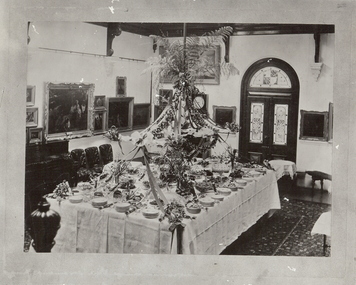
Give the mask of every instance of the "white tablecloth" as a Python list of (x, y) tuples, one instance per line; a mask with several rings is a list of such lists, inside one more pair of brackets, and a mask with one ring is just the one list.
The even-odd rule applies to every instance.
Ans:
[[(51, 204), (51, 208), (59, 212), (62, 219), (60, 228), (55, 239), (57, 244), (53, 247), (52, 252), (136, 253), (177, 253), (177, 236), (169, 231), (169, 225), (166, 219), (160, 223), (157, 219), (145, 219), (141, 213), (132, 213), (128, 216), (111, 208), (100, 210), (93, 208), (91, 204), (87, 203), (73, 204), (68, 201), (62, 201), (60, 206), (56, 200), (48, 199)], [(221, 202), (197, 215), (193, 220), (185, 219), (185, 226), (182, 239), (183, 254), (218, 254), (250, 227), (257, 222), (259, 218), (272, 209), (280, 209), (280, 202), (276, 177), (273, 171), (268, 171), (266, 175), (260, 177), (255, 181), (250, 183), (245, 187), (227, 197)]]
[(285, 160), (272, 160), (270, 161), (269, 162), (271, 166), (272, 166), (276, 173), (277, 181), (285, 175), (289, 175), (293, 180), (297, 170), (296, 168), (296, 164), (294, 162)]
[(325, 235), (329, 237), (331, 236), (331, 211), (329, 211), (322, 214), (321, 215), (316, 222), (313, 227), (312, 232), (311, 230), (311, 235), (320, 234)]

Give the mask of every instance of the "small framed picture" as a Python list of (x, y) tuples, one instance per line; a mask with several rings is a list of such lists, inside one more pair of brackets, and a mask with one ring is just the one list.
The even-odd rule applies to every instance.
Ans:
[(35, 103), (35, 86), (27, 86), (26, 95), (26, 105), (29, 106), (33, 106)]
[(105, 95), (97, 95), (99, 96), (95, 96), (94, 101), (94, 109), (97, 110), (105, 109), (106, 104), (105, 99)]
[(26, 127), (37, 127), (38, 121), (38, 108), (36, 107), (32, 107), (30, 108), (26, 108)]
[(235, 123), (236, 121), (236, 107), (234, 106), (219, 106), (213, 105), (213, 119), (215, 122), (216, 123), (221, 126), (224, 127), (226, 123)]
[(133, 111), (133, 129), (141, 129), (145, 128), (149, 125), (150, 121), (150, 112), (151, 104), (149, 103), (144, 103), (142, 104), (134, 104)]
[(119, 97), (126, 97), (127, 95), (127, 78), (125, 77), (117, 77), (116, 80), (116, 96)]
[(42, 143), (43, 135), (43, 129), (41, 128), (29, 128), (28, 131), (28, 140), (29, 144), (37, 144)]
[(94, 114), (94, 128), (93, 132), (95, 135), (104, 133), (106, 129), (105, 123), (106, 121), (106, 111), (104, 110), (102, 111), (95, 111)]

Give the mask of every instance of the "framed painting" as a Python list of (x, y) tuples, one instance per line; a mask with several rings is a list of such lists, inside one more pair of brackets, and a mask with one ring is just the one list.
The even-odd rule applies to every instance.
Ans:
[(147, 103), (144, 103), (140, 104), (134, 104), (133, 111), (133, 129), (142, 129), (147, 127), (148, 125), (149, 127), (150, 119), (150, 112), (151, 104)]
[(26, 127), (37, 127), (38, 123), (38, 108), (36, 107), (32, 107), (30, 108), (26, 108)]
[(95, 135), (104, 133), (106, 130), (106, 111), (104, 110), (102, 111), (94, 111), (93, 133), (95, 134)]
[(329, 137), (329, 125), (328, 127), (329, 112), (325, 112), (309, 111), (301, 110), (300, 137), (298, 137), (302, 140), (326, 141), (328, 141)]
[(45, 90), (44, 126), (44, 136), (46, 141), (59, 139), (83, 137), (92, 135), (91, 131), (93, 126), (93, 118), (92, 114), (94, 98), (94, 84), (70, 83), (61, 83), (57, 84), (53, 83), (46, 83)]
[(35, 86), (27, 86), (26, 93), (26, 106), (34, 106), (35, 102)]
[[(195, 83), (200, 84), (216, 84), (216, 85), (220, 83), (220, 59), (221, 55), (220, 50), (220, 46), (215, 46), (215, 48), (204, 52), (201, 58), (201, 65), (205, 68), (201, 68), (199, 73), (195, 77)], [(160, 83), (174, 83), (178, 79), (178, 75), (174, 74), (168, 75), (160, 77)], [(158, 50), (161, 57), (166, 57), (166, 51), (163, 46), (159, 46)]]
[(94, 97), (94, 110), (100, 110), (105, 109), (106, 104), (105, 99), (106, 96), (104, 95), (99, 95)]
[(219, 106), (213, 105), (213, 119), (215, 122), (216, 123), (221, 126), (224, 127), (226, 123), (235, 123), (236, 121), (236, 107), (234, 106), (228, 106), (230, 107), (224, 106)]
[(132, 130), (133, 122), (132, 117), (133, 113), (133, 109), (134, 97), (123, 97), (121, 98), (108, 98), (108, 103), (107, 111), (108, 109), (107, 127), (116, 126), (120, 130)]
[(204, 66), (205, 66), (204, 70), (197, 74), (195, 78), (195, 82), (198, 84), (205, 84), (218, 85), (220, 82), (220, 46), (216, 46), (215, 49), (209, 50), (205, 52), (202, 61), (204, 61)]
[(127, 95), (127, 78), (125, 77), (117, 77), (116, 80), (116, 96), (119, 97), (126, 97)]
[(29, 128), (28, 131), (28, 140), (29, 144), (37, 144), (42, 143), (43, 137), (43, 129), (41, 128)]

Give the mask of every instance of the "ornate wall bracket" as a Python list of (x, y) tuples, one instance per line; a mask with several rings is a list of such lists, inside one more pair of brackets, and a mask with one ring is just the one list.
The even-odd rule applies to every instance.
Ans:
[(314, 63), (310, 64), (310, 69), (311, 67), (312, 74), (315, 80), (316, 81), (317, 81), (320, 75), (323, 64), (324, 63), (315, 62), (317, 63)]
[(114, 51), (112, 48), (113, 39), (117, 36), (121, 35), (122, 30), (120, 24), (118, 23), (110, 23), (108, 24), (107, 33), (107, 51), (106, 55), (108, 56), (112, 56), (114, 52)]

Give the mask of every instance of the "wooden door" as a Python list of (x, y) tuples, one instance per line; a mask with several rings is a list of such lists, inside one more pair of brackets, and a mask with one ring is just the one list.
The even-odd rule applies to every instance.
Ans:
[(298, 109), (299, 87), (298, 79), (295, 73), (291, 67), (282, 61), (275, 59), (269, 59), (260, 61), (251, 66), (244, 76), (242, 89), (240, 119), (241, 130), (240, 135), (240, 143), (239, 152), (240, 156), (245, 157), (252, 161), (261, 162), (264, 160), (281, 159), (289, 160), (295, 162), (296, 158)]

